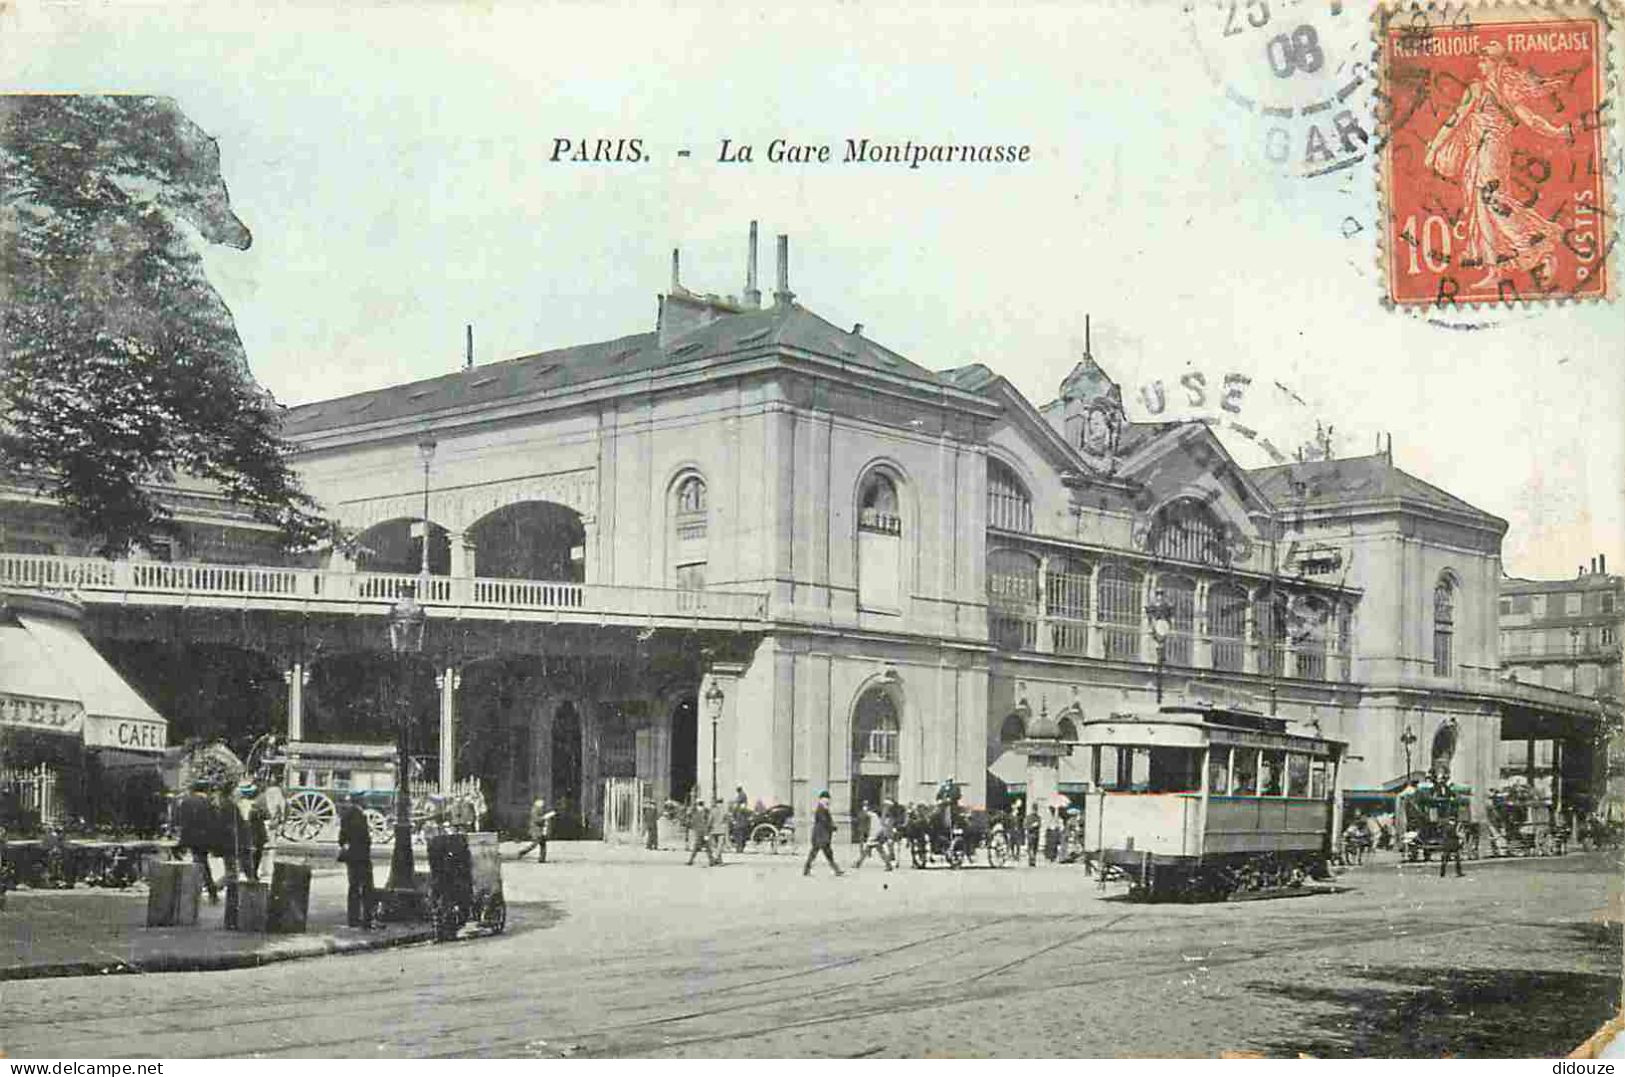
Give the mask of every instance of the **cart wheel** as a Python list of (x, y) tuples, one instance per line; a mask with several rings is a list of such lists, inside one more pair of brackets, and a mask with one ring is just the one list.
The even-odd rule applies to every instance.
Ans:
[(373, 842), (384, 842), (390, 839), (392, 835), (390, 820), (381, 812), (376, 809), (366, 809), (364, 813)]
[(923, 840), (915, 839), (910, 841), (910, 850), (911, 860), (915, 868), (921, 869), (925, 868), (928, 860), (928, 852)]
[(281, 835), (288, 840), (299, 842), (313, 841), (336, 821), (336, 809), (332, 800), (324, 794), (307, 790), (296, 793), (287, 802), (286, 813), (280, 831)]
[(759, 823), (750, 833), (749, 843), (753, 850), (760, 852), (776, 853), (780, 839), (778, 830), (770, 823)]
[(1007, 845), (1004, 841), (1002, 835), (997, 835), (986, 844), (986, 856), (989, 866), (995, 868), (1001, 868), (1005, 866), (1007, 861)]
[(965, 860), (965, 849), (961, 838), (956, 836), (951, 839), (945, 854), (950, 867), (957, 869), (962, 866)]
[(500, 934), (505, 930), (506, 920), (506, 910), (505, 901), (502, 895), (498, 893), (491, 896), (486, 905), (482, 921), (483, 925), (494, 934)]

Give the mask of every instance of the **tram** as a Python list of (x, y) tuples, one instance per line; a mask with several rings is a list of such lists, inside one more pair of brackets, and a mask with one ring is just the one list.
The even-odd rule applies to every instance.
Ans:
[(1151, 714), (1117, 714), (1081, 723), (1077, 748), (1093, 781), (1085, 814), (1084, 853), (1101, 869), (1101, 878), (1127, 879), (1134, 898), (1218, 899), (1300, 885), (1305, 877), (1327, 879), (1333, 846), (1338, 768), (1347, 745), (1341, 741), (1287, 732), (1287, 721), (1245, 710), (1212, 706), (1166, 706)]

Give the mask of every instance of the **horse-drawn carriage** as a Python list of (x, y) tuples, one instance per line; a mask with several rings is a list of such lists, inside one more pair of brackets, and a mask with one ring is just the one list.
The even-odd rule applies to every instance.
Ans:
[(914, 804), (910, 807), (901, 824), (893, 826), (898, 840), (907, 843), (911, 860), (917, 869), (939, 861), (955, 869), (973, 860), (981, 852), (989, 867), (1003, 867), (1009, 860), (1009, 848), (1001, 818), (979, 808), (966, 811), (950, 801), (940, 801), (935, 805)]
[(1515, 792), (1491, 796), (1491, 806), (1493, 851), (1499, 856), (1536, 856), (1559, 855), (1565, 851), (1566, 835), (1563, 827), (1554, 823), (1554, 813), (1550, 804)]
[(730, 812), (729, 829), (730, 841), (736, 851), (741, 853), (748, 847), (759, 852), (777, 853), (781, 849), (788, 849), (794, 842), (793, 809), (790, 805), (776, 805), (752, 811), (741, 806), (736, 807)]
[[(253, 762), (261, 787), (281, 790), (281, 804), (267, 804), (271, 825), (284, 841), (304, 842), (336, 840), (338, 825), (338, 803), (358, 792), (374, 841), (388, 841), (394, 825), (396, 752), (392, 746), (351, 744), (326, 744), (292, 741), (273, 746)], [(420, 822), (428, 807), (414, 802), (414, 823)]]
[(1407, 861), (1431, 860), (1434, 855), (1457, 850), (1466, 858), (1475, 858), (1479, 855), (1480, 829), (1470, 816), (1470, 801), (1459, 791), (1440, 784), (1427, 784), (1399, 798), (1402, 835), (1402, 854)]

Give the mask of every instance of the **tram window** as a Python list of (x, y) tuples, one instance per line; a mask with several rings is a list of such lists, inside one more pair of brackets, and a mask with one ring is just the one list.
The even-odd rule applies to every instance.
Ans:
[(1328, 762), (1323, 759), (1313, 759), (1310, 765), (1310, 796), (1316, 799), (1324, 799), (1328, 794), (1328, 777), (1329, 771)]
[(1136, 792), (1150, 791), (1151, 768), (1150, 761), (1151, 749), (1136, 746), (1136, 748), (1120, 749), (1120, 777), (1130, 790)]
[(1208, 787), (1210, 795), (1226, 795), (1229, 791), (1229, 748), (1215, 747), (1209, 751), (1208, 777)]
[(1304, 797), (1308, 795), (1309, 783), (1309, 756), (1299, 753), (1290, 753), (1287, 758), (1287, 795), (1294, 797)]
[(1265, 750), (1262, 755), (1262, 776), (1260, 796), (1281, 796), (1283, 792), (1283, 783), (1285, 764), (1285, 752), (1281, 750)]
[(1233, 795), (1257, 795), (1258, 762), (1259, 750), (1247, 748), (1236, 748), (1235, 753), (1235, 770), (1232, 791)]
[(1153, 793), (1196, 792), (1200, 789), (1201, 752), (1197, 749), (1187, 748), (1155, 748), (1149, 750), (1149, 773), (1148, 790)]

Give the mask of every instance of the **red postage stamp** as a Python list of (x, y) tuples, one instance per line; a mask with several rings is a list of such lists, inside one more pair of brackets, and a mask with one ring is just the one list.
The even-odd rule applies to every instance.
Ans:
[(1386, 227), (1384, 247), (1387, 299), (1391, 304), (1444, 306), (1610, 297), (1609, 254), (1613, 239), (1606, 137), (1614, 118), (1606, 98), (1609, 25), (1601, 10), (1591, 6), (1471, 5), (1383, 10), (1377, 22), (1384, 136), (1380, 165)]

